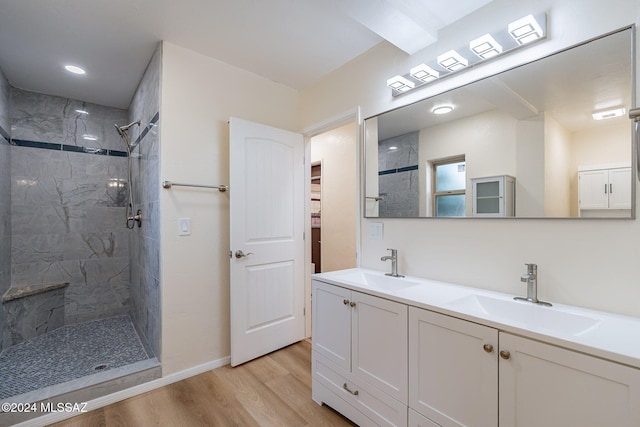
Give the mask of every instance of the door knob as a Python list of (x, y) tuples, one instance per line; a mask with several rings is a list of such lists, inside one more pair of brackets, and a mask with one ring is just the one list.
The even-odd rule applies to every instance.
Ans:
[(248, 256), (254, 254), (250, 252), (245, 254), (242, 250), (237, 250), (235, 253), (235, 257), (238, 259)]
[(510, 359), (510, 352), (505, 350), (503, 350), (499, 352), (501, 359), (502, 357), (505, 361), (506, 360)]
[(483, 348), (485, 352), (490, 353), (492, 353), (494, 348), (493, 345), (489, 344), (484, 344)]

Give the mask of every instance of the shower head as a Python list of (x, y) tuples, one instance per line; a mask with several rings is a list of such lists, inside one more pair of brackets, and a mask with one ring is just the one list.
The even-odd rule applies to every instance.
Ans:
[(116, 124), (114, 124), (115, 127), (117, 131), (121, 138), (123, 138), (125, 137), (125, 133), (122, 129), (121, 127)]

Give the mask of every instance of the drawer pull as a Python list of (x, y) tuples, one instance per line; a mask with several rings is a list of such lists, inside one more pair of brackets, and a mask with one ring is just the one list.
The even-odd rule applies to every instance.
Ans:
[(501, 350), (499, 354), (501, 355), (499, 356), (505, 360), (511, 359), (510, 358), (510, 352), (505, 350)]
[(493, 345), (489, 344), (484, 344), (483, 347), (484, 351), (488, 353), (492, 353), (494, 348)]
[(358, 396), (359, 394), (358, 390), (354, 391), (350, 390), (347, 384), (348, 383), (344, 383), (343, 388), (351, 394), (355, 396)]

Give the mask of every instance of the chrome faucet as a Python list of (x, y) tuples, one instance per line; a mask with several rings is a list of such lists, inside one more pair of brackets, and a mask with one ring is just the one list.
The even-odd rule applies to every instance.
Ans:
[(393, 277), (397, 277), (399, 278), (404, 277), (404, 276), (397, 273), (397, 249), (386, 249), (391, 251), (391, 255), (389, 256), (385, 256), (381, 257), (381, 261), (385, 261), (390, 260), (392, 261), (392, 272), (390, 273), (386, 273), (385, 275)]
[(525, 264), (527, 267), (527, 273), (521, 276), (520, 281), (527, 283), (527, 298), (519, 297), (514, 297), (515, 300), (527, 301), (533, 303), (546, 306), (552, 306), (552, 304), (547, 302), (541, 301), (537, 298), (537, 264)]

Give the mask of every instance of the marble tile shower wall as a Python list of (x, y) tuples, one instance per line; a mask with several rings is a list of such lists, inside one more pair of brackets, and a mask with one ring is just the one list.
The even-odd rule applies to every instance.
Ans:
[[(11, 254), (11, 186), (10, 163), (10, 116), (9, 112), (10, 108), (9, 102), (10, 98), (10, 86), (2, 71), (0, 69), (0, 296), (4, 294), (9, 287), (11, 282), (11, 266), (10, 262)], [(4, 310), (0, 309), (0, 353), (4, 347), (3, 339), (5, 324)]]
[[(135, 327), (142, 339), (148, 352), (152, 353), (160, 360), (160, 225), (159, 196), (160, 186), (159, 163), (160, 136), (159, 130), (160, 81), (162, 46), (160, 43), (149, 63), (129, 108), (129, 121), (141, 120), (140, 132), (133, 159), (133, 182), (132, 187), (137, 209), (141, 209), (143, 218), (142, 227), (133, 229), (130, 235), (131, 260), (130, 265), (131, 316)], [(134, 132), (133, 136), (139, 135)]]
[[(126, 178), (127, 158), (122, 156), (126, 150), (112, 124), (128, 121), (127, 111), (11, 88), (11, 120), (13, 145), (11, 149), (11, 234), (12, 284), (16, 285), (70, 281), (65, 296), (65, 324), (69, 324), (103, 318), (128, 312), (129, 298), (129, 250), (128, 231), (125, 227)], [(93, 141), (84, 139), (82, 135), (94, 135), (97, 139)]]
[(379, 193), (382, 199), (379, 203), (379, 216), (384, 217), (419, 217), (418, 159), (419, 139), (419, 132), (412, 132), (406, 134), (380, 141), (378, 145), (379, 171)]

